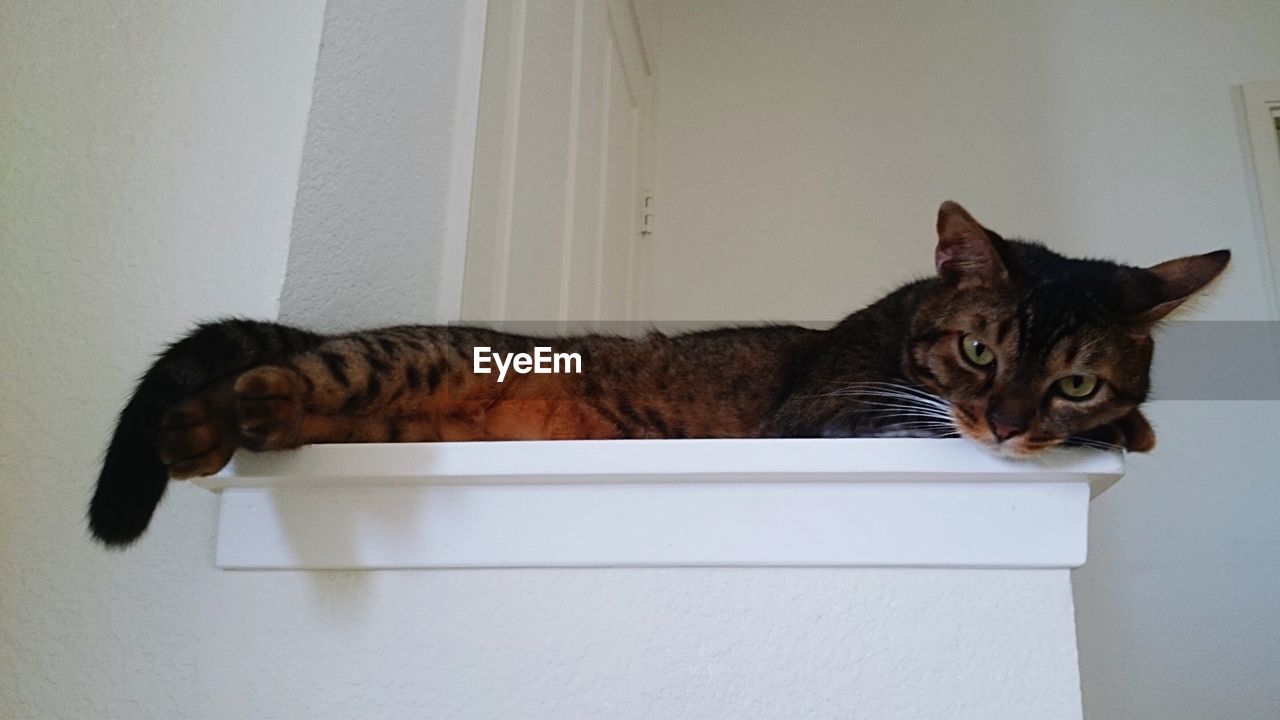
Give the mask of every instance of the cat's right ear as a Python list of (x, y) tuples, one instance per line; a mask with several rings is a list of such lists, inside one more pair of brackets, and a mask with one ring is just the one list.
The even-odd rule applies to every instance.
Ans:
[(937, 220), (938, 243), (935, 250), (935, 265), (939, 276), (946, 282), (962, 288), (995, 285), (1007, 280), (1009, 275), (997, 245), (1001, 240), (988, 231), (957, 203), (949, 200), (940, 205)]

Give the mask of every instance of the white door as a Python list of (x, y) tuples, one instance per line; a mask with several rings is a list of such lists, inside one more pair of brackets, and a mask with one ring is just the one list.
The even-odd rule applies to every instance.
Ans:
[(1270, 256), (1272, 272), (1271, 278), (1276, 310), (1280, 310), (1280, 82), (1247, 84), (1239, 88), (1239, 100), (1246, 128), (1246, 148), (1253, 171), (1254, 188), (1257, 192), (1255, 209), (1267, 242), (1265, 250)]
[(641, 230), (644, 190), (647, 185), (650, 117), (653, 93), (653, 9), (648, 2), (633, 0), (490, 0), (486, 26), (470, 224), (463, 291), (463, 319), (474, 321), (563, 320), (624, 320), (638, 317), (645, 259)]

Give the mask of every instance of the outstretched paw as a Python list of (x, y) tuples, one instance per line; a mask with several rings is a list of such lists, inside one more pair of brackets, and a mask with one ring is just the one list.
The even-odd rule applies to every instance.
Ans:
[(233, 387), (235, 399), (235, 422), (241, 445), (252, 450), (286, 449), (301, 445), (302, 393), (302, 380), (296, 371), (284, 367), (264, 366), (244, 372), (236, 380)]
[(1139, 410), (1135, 409), (1115, 422), (1124, 439), (1123, 444), (1126, 449), (1132, 452), (1149, 452), (1156, 446), (1156, 436), (1150, 424)]
[(235, 450), (237, 443), (234, 431), (226, 422), (227, 412), (225, 398), (215, 392), (186, 400), (173, 408), (162, 419), (159, 435), (159, 454), (171, 477), (181, 479), (214, 474), (227, 464)]
[(1121, 448), (1131, 452), (1150, 452), (1156, 444), (1156, 438), (1152, 428), (1141, 412), (1135, 409), (1128, 414), (1112, 422), (1093, 429), (1079, 436), (1080, 444)]

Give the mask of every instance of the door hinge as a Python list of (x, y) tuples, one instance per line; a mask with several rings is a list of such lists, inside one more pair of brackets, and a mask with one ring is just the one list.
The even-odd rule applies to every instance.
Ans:
[(640, 231), (641, 235), (649, 235), (653, 233), (654, 203), (654, 196), (652, 192), (643, 192), (641, 199), (641, 216)]

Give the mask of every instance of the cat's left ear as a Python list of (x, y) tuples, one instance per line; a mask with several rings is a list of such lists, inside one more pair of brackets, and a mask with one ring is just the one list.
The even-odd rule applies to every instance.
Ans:
[(937, 220), (938, 242), (935, 251), (936, 270), (943, 281), (962, 288), (988, 286), (1001, 283), (1009, 278), (1008, 270), (1001, 256), (1004, 242), (999, 236), (990, 232), (975, 220), (963, 207), (953, 201), (945, 201), (939, 209)]
[(1231, 257), (1230, 251), (1226, 249), (1195, 256), (1190, 256), (1167, 261), (1144, 270), (1155, 279), (1153, 288), (1149, 291), (1137, 314), (1138, 324), (1151, 324), (1165, 317), (1219, 276), (1226, 267)]

